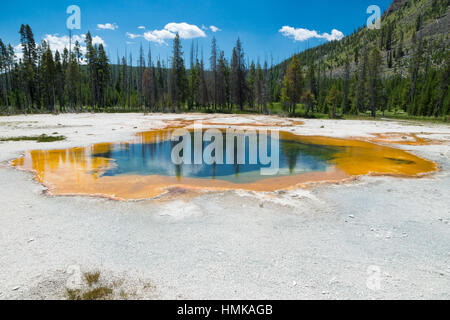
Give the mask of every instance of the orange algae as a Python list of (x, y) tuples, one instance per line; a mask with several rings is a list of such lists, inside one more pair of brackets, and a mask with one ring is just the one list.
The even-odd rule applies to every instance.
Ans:
[[(104, 171), (114, 165), (114, 161), (105, 157), (92, 157), (93, 154), (107, 154), (117, 143), (101, 143), (90, 146), (58, 150), (38, 150), (27, 152), (23, 157), (13, 161), (12, 165), (19, 169), (33, 171), (37, 180), (49, 188), (49, 192), (53, 195), (80, 195), (101, 196), (121, 200), (132, 200), (153, 198), (163, 194), (172, 187), (200, 190), (220, 191), (234, 189), (269, 192), (289, 189), (315, 182), (338, 182), (362, 175), (388, 175), (410, 177), (419, 177), (425, 174), (437, 171), (438, 167), (436, 163), (423, 159), (405, 151), (358, 140), (331, 138), (319, 136), (300, 136), (287, 132), (280, 132), (280, 139), (294, 140), (307, 144), (312, 144), (339, 147), (339, 151), (331, 161), (332, 167), (325, 172), (316, 172), (280, 177), (268, 177), (253, 183), (237, 184), (223, 180), (151, 175), (147, 176), (137, 175), (111, 176), (100, 176)], [(166, 129), (139, 133), (132, 142), (126, 142), (121, 145), (126, 146), (132, 143), (156, 143), (170, 139), (172, 130), (178, 126), (172, 126)]]
[[(418, 137), (419, 133), (380, 133), (376, 134), (373, 134), (374, 138), (369, 139), (370, 141), (375, 142), (394, 144), (403, 145), (422, 146), (427, 145), (431, 145), (435, 144), (436, 145), (444, 143), (444, 142), (440, 140)], [(420, 135), (432, 135), (429, 133), (420, 133)]]

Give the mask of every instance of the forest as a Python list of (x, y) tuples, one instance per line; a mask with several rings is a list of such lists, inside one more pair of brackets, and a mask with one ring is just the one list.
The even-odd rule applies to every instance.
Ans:
[(19, 32), (23, 57), (18, 60), (13, 46), (0, 40), (0, 113), (4, 115), (23, 113), (104, 112), (202, 112), (278, 114), (290, 116), (344, 118), (348, 116), (368, 115), (372, 117), (391, 115), (406, 115), (412, 117), (431, 117), (449, 121), (450, 109), (449, 85), (450, 61), (447, 33), (444, 39), (424, 35), (421, 29), (427, 22), (442, 16), (448, 9), (448, 0), (437, 0), (409, 26), (398, 22), (414, 7), (406, 7), (385, 16), (381, 30), (371, 30), (364, 26), (340, 41), (333, 41), (297, 54), (277, 66), (269, 61), (250, 60), (245, 54), (242, 42), (238, 39), (228, 60), (224, 51), (219, 50), (216, 38), (212, 38), (209, 57), (205, 59), (203, 51), (199, 52), (198, 44), (193, 41), (189, 52), (185, 55), (179, 35), (173, 40), (172, 57), (166, 61), (153, 58), (150, 47), (145, 51), (141, 44), (139, 56), (135, 60), (131, 55), (118, 57), (115, 64), (107, 54), (102, 44), (94, 45), (90, 31), (84, 36), (86, 51), (78, 41), (62, 52), (53, 51), (45, 41), (37, 44), (30, 25), (22, 25)]

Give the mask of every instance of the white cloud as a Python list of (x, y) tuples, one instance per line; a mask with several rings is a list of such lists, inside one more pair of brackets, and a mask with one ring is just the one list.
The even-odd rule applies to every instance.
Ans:
[(161, 44), (166, 44), (165, 40), (176, 38), (175, 37), (176, 34), (164, 29), (165, 30), (157, 30), (145, 32), (143, 36), (147, 41), (151, 42), (155, 42)]
[(166, 41), (167, 40), (175, 38), (176, 34), (179, 34), (180, 38), (185, 39), (189, 39), (202, 37), (206, 37), (205, 32), (195, 25), (191, 25), (183, 22), (184, 23), (170, 23), (165, 26), (163, 30), (154, 30), (148, 31), (141, 35), (137, 34), (127, 33), (127, 36), (131, 39), (135, 39), (139, 37), (143, 37), (148, 41), (157, 43), (162, 44), (167, 44)]
[(23, 45), (19, 44), (15, 46), (14, 47), (14, 52), (17, 60), (22, 59), (23, 59), (23, 55), (22, 46)]
[(206, 34), (200, 28), (195, 25), (191, 25), (183, 22), (184, 23), (170, 23), (166, 25), (164, 29), (169, 31), (175, 34), (178, 33), (182, 39), (189, 39), (201, 37), (206, 37)]
[(146, 30), (145, 29), (147, 28), (144, 26), (139, 26), (138, 29)]
[[(53, 52), (57, 50), (61, 53), (64, 51), (64, 47), (69, 49), (70, 45), (70, 39), (68, 35), (60, 36), (57, 34), (52, 35), (48, 34), (44, 36), (43, 40), (47, 42)], [(82, 36), (76, 35), (72, 36), (72, 47), (74, 47), (76, 41), (80, 42), (80, 46), (83, 53), (87, 52), (86, 51), (85, 42), (86, 35), (80, 35)], [(106, 44), (102, 38), (98, 36), (93, 36), (92, 41), (93, 45), (99, 45), (101, 44), (106, 47)]]
[(340, 40), (344, 38), (344, 34), (340, 31), (335, 29), (332, 30), (331, 34), (325, 33), (321, 34), (314, 30), (310, 30), (302, 28), (295, 28), (288, 26), (284, 26), (278, 31), (283, 34), (283, 36), (291, 38), (297, 41), (305, 41), (312, 38), (321, 39), (325, 39), (329, 41)]
[[(68, 35), (62, 36), (57, 35), (59, 34), (51, 35), (48, 34), (42, 39), (47, 42), (50, 48), (54, 52), (58, 51), (62, 54), (65, 48), (69, 49), (70, 45), (70, 39)], [(72, 36), (72, 49), (74, 48), (76, 40), (79, 42), (81, 51), (83, 55), (87, 52), (85, 42), (86, 35), (80, 35), (82, 36), (76, 35)], [(105, 48), (107, 46), (103, 39), (98, 36), (93, 36), (92, 41), (93, 45), (98, 45), (102, 44)]]
[(126, 34), (128, 38), (133, 39), (135, 39), (139, 37), (142, 37), (142, 35), (137, 34), (133, 34), (128, 32)]
[(213, 25), (212, 25), (209, 27), (211, 31), (215, 33), (219, 31), (223, 31), (217, 27)]
[[(70, 46), (70, 39), (68, 35), (60, 36), (57, 34), (46, 34), (42, 40), (46, 41), (53, 53), (57, 52), (58, 50), (61, 55), (66, 47), (68, 50)], [(86, 35), (72, 35), (72, 50), (74, 47), (77, 40), (80, 44), (81, 51), (84, 55), (86, 53), (86, 49), (85, 42)], [(23, 57), (22, 47), (20, 43), (14, 47), (15, 54), (17, 59), (22, 59)], [(107, 46), (105, 42), (101, 37), (97, 36), (93, 36), (92, 39), (93, 45), (98, 45), (102, 44), (105, 48)]]
[(107, 23), (105, 24), (99, 24), (97, 25), (98, 29), (105, 30), (111, 30), (113, 31), (118, 29), (119, 28), (117, 24), (115, 23)]
[(333, 29), (331, 35), (327, 33), (325, 33), (321, 36), (324, 38), (328, 40), (329, 41), (338, 40), (338, 41), (344, 38), (344, 34), (340, 31), (336, 29)]

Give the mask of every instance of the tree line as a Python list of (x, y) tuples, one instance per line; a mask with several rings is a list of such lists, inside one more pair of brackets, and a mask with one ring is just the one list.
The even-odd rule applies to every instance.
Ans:
[[(414, 38), (414, 51), (410, 54), (408, 74), (393, 73), (388, 78), (383, 70), (389, 67), (389, 54), (385, 62), (379, 46), (364, 46), (359, 50), (344, 56), (341, 74), (337, 76), (326, 62), (314, 55), (321, 48), (297, 54), (285, 62), (276, 66), (266, 61), (251, 61), (246, 57), (240, 38), (236, 42), (229, 61), (213, 36), (208, 61), (204, 58), (203, 50), (199, 51), (198, 43), (192, 42), (188, 62), (184, 61), (184, 53), (179, 34), (173, 39), (172, 58), (166, 61), (152, 57), (150, 46), (146, 54), (141, 44), (138, 57), (135, 61), (131, 54), (117, 58), (116, 64), (112, 64), (102, 44), (95, 44), (89, 31), (84, 38), (85, 48), (77, 41), (69, 48), (64, 48), (63, 52), (53, 51), (45, 41), (37, 45), (30, 25), (22, 25), (19, 32), (23, 56), (18, 60), (12, 45), (6, 45), (0, 40), (0, 106), (2, 114), (46, 112), (121, 112), (128, 111), (151, 112), (223, 112), (282, 113), (288, 115), (313, 116), (319, 114), (334, 117), (350, 114), (370, 113), (374, 117), (381, 112), (400, 110), (411, 115), (432, 116), (444, 116), (449, 114), (449, 55), (447, 51), (442, 63), (438, 65), (424, 58), (424, 50), (430, 50), (423, 38)], [(390, 25), (379, 33), (383, 46), (390, 46)], [(339, 42), (335, 41), (323, 46), (324, 50), (335, 47)], [(394, 50), (397, 57), (403, 53)]]

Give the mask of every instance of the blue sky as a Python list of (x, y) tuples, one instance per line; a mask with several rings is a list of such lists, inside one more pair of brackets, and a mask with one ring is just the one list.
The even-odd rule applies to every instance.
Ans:
[(199, 44), (199, 48), (205, 52), (205, 59), (209, 56), (211, 38), (215, 34), (219, 47), (229, 56), (237, 38), (241, 37), (247, 57), (263, 60), (272, 56), (275, 62), (281, 61), (294, 53), (341, 36), (350, 34), (354, 29), (366, 23), (368, 16), (366, 10), (369, 5), (377, 5), (384, 11), (390, 4), (392, 0), (353, 0), (341, 1), (323, 0), (309, 1), (230, 0), (226, 1), (190, 0), (101, 0), (91, 1), (59, 0), (55, 1), (24, 0), (20, 1), (3, 1), (0, 16), (0, 37), (4, 42), (19, 45), (18, 31), (22, 23), (28, 23), (32, 27), (37, 41), (44, 39), (50, 40), (54, 47), (64, 47), (67, 33), (66, 21), (69, 16), (66, 12), (66, 8), (71, 5), (78, 5), (81, 10), (81, 30), (75, 30), (74, 35), (80, 35), (90, 30), (99, 42), (103, 42), (114, 63), (118, 52), (122, 56), (127, 49), (136, 59), (141, 42), (146, 51), (150, 43), (154, 56), (159, 55), (165, 59), (171, 54), (171, 38), (176, 31), (184, 35), (183, 46), (187, 58), (193, 40)]

